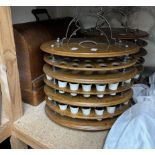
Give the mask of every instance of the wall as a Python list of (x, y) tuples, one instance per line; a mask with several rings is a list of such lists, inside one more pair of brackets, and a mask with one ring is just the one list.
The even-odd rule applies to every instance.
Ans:
[(12, 16), (13, 24), (19, 23), (23, 23), (33, 21), (35, 21), (35, 17), (32, 15), (31, 10), (37, 8), (34, 6), (12, 6), (11, 8)]

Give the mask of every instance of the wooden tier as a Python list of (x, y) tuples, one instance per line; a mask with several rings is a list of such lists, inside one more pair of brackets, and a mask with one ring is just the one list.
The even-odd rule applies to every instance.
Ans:
[(140, 48), (139, 52), (133, 55), (134, 58), (141, 57), (145, 57), (143, 56), (147, 55), (147, 51), (143, 48)]
[[(139, 46), (135, 45), (135, 44), (130, 42), (126, 42), (125, 44), (111, 44), (108, 49), (108, 45), (105, 43), (98, 43), (94, 45), (95, 44), (89, 43), (88, 43), (84, 45), (88, 47), (86, 48), (82, 47), (78, 44), (82, 41), (84, 41), (84, 39), (73, 39), (73, 41), (68, 44), (64, 42), (63, 45), (64, 46), (56, 47), (51, 47), (51, 45), (55, 45), (55, 40), (53, 41), (48, 42), (41, 45), (41, 50), (47, 53), (49, 53), (55, 55), (62, 56), (67, 57), (65, 56), (72, 57), (95, 58), (112, 57), (116, 57), (125, 56), (131, 54), (137, 53), (139, 50)], [(92, 48), (99, 49), (96, 51), (91, 51)], [(71, 50), (72, 48), (76, 49), (77, 47), (77, 50)], [(126, 44), (128, 47), (125, 47)]]
[[(147, 32), (137, 29), (130, 29), (130, 28), (126, 30), (125, 28), (112, 28), (112, 34), (113, 38), (121, 39), (126, 40), (130, 40), (142, 38), (148, 37), (149, 34)], [(101, 35), (101, 32), (100, 32), (95, 29), (87, 29), (89, 30), (85, 30), (85, 32), (81, 32), (85, 35), (83, 36), (92, 37), (102, 37), (102, 38), (105, 36)], [(109, 28), (103, 28), (102, 30), (109, 36), (110, 36), (110, 32)]]
[(45, 111), (46, 113), (49, 118), (50, 119), (56, 123), (63, 126), (75, 129), (90, 131), (95, 131), (106, 130), (110, 129), (114, 122), (115, 122), (117, 118), (113, 118), (102, 120), (103, 121), (89, 120), (75, 119), (68, 117), (62, 116), (53, 111), (49, 109), (47, 105), (46, 104)]
[(57, 71), (53, 71), (51, 66), (45, 64), (43, 68), (44, 73), (56, 79), (69, 82), (78, 83), (88, 83), (95, 84), (110, 83), (114, 83), (124, 81), (133, 78), (137, 73), (137, 69), (134, 67), (129, 69), (128, 71), (124, 72), (119, 72), (111, 74), (105, 74), (101, 72), (101, 74), (99, 73), (91, 73), (87, 72), (87, 74), (79, 71), (78, 73), (74, 74), (74, 72), (61, 70)]
[(47, 55), (44, 56), (44, 61), (48, 64), (58, 68), (73, 70), (88, 71), (103, 71), (114, 70), (126, 68), (130, 67), (134, 65), (135, 65), (135, 64), (137, 60), (135, 59), (130, 60), (127, 62), (110, 62), (112, 63), (104, 61), (99, 63), (92, 60), (87, 60), (86, 62), (82, 61), (79, 60), (79, 62), (69, 61), (61, 60), (63, 59), (55, 60), (49, 59), (49, 56)]
[(130, 27), (127, 31), (127, 33), (125, 29), (126, 28), (116, 28), (112, 29), (112, 30), (116, 38), (121, 39), (135, 39), (144, 38), (148, 36), (149, 34), (147, 32), (137, 29), (130, 29)]
[(90, 115), (88, 116), (83, 115), (81, 110), (80, 108), (77, 114), (73, 114), (71, 113), (69, 108), (68, 108), (65, 110), (64, 111), (60, 110), (60, 109), (57, 104), (56, 106), (53, 102), (52, 104), (53, 101), (49, 101), (46, 97), (46, 103), (49, 109), (51, 109), (51, 110), (56, 112), (62, 116), (65, 116), (78, 119), (88, 119), (92, 120), (103, 119), (112, 118), (121, 114), (130, 107), (130, 104), (126, 105), (123, 105), (123, 107), (119, 109), (116, 109), (115, 113), (113, 114), (109, 114), (108, 112), (104, 111), (103, 115), (97, 115), (96, 116), (95, 111), (96, 110), (92, 109)]
[(44, 77), (44, 81), (46, 85), (56, 90), (59, 90), (67, 93), (71, 93), (84, 94), (89, 94), (93, 95), (102, 94), (109, 94), (122, 92), (127, 90), (131, 88), (133, 84), (134, 83), (124, 83), (124, 85), (122, 86), (118, 86), (118, 89), (116, 90), (111, 90), (107, 89), (107, 85), (105, 91), (100, 91), (100, 92), (96, 90), (95, 85), (94, 87), (92, 86), (91, 92), (84, 92), (80, 86), (79, 89), (76, 91), (70, 90), (69, 86), (64, 88), (60, 88), (56, 83), (55, 85), (53, 81), (50, 81), (45, 78)]
[(140, 39), (136, 40), (137, 41), (133, 40), (130, 40), (141, 48), (145, 47), (145, 45), (146, 47), (148, 43), (144, 40)]
[(121, 95), (110, 96), (106, 96), (102, 98), (97, 98), (99, 97), (95, 96), (94, 95), (87, 98), (88, 97), (84, 97), (81, 95), (74, 96), (74, 97), (67, 93), (62, 94), (60, 93), (56, 93), (55, 90), (47, 86), (45, 86), (44, 89), (45, 93), (48, 97), (52, 98), (52, 100), (69, 105), (77, 106), (88, 107), (104, 107), (117, 105), (125, 102), (131, 99), (133, 93), (131, 89), (125, 92), (121, 93)]
[(137, 58), (137, 60), (136, 67), (138, 65), (142, 65), (145, 61), (146, 60), (142, 57), (141, 57)]

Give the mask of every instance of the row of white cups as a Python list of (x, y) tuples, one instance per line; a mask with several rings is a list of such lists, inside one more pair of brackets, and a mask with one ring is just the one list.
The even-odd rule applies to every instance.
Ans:
[[(108, 86), (109, 90), (116, 91), (119, 85), (119, 82), (115, 83), (105, 84), (95, 84), (96, 88), (96, 91), (99, 92), (104, 92), (107, 86)], [(71, 91), (78, 91), (80, 84), (78, 83), (69, 83), (69, 87)], [(90, 92), (92, 87), (92, 84), (81, 84), (82, 86), (82, 91), (85, 92)], [(69, 82), (63, 81), (58, 80), (58, 84), (59, 88), (66, 88), (68, 83)], [(97, 94), (98, 99), (99, 98), (103, 98), (104, 96), (104, 94)], [(128, 83), (127, 84), (131, 83), (131, 79), (132, 81), (131, 77), (130, 79), (124, 81), (124, 83)], [(50, 80), (50, 82), (53, 78), (48, 75), (46, 75), (47, 80)], [(84, 97), (90, 97), (90, 94), (86, 93), (88, 94), (83, 94)], [(72, 96), (77, 96), (77, 93), (72, 92), (71, 95)], [(140, 75), (138, 74), (133, 78), (138, 79)], [(64, 91), (60, 90), (59, 89), (59, 93), (65, 93)], [(116, 93), (111, 93), (113, 94), (109, 94), (112, 95), (116, 95)]]
[[(91, 112), (94, 108), (95, 111), (95, 114), (99, 116), (103, 115), (106, 110), (109, 114), (114, 114), (116, 109), (116, 106), (108, 106), (110, 107), (102, 108), (95, 108), (85, 107), (81, 107), (82, 112), (84, 116), (89, 116)], [(61, 111), (63, 111), (67, 110), (68, 106), (69, 107), (71, 114), (75, 114), (74, 115), (78, 114), (78, 113), (80, 109), (80, 107), (74, 106), (69, 106), (67, 104), (63, 104), (56, 102), (56, 103)], [(130, 102), (128, 101), (127, 101), (122, 104), (122, 105), (126, 105)], [(49, 100), (51, 101), (52, 100), (49, 96), (48, 99)]]

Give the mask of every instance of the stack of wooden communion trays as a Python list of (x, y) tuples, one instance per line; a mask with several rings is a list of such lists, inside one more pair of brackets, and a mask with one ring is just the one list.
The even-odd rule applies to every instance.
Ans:
[(133, 78), (137, 75), (138, 71), (135, 65), (137, 61), (135, 54), (139, 52), (139, 46), (133, 43), (129, 42), (114, 42), (109, 44), (100, 42), (99, 41), (78, 39), (73, 39), (68, 44), (68, 39), (66, 42), (62, 42), (59, 38), (56, 40), (45, 43), (41, 45), (41, 49), (46, 52), (44, 59), (46, 63), (43, 69), (46, 76), (44, 80), (45, 82), (46, 105), (45, 110), (48, 117), (52, 120), (60, 125), (76, 129), (93, 131), (109, 129), (115, 121), (117, 117), (127, 109), (130, 105), (130, 101), (132, 97), (132, 90)]

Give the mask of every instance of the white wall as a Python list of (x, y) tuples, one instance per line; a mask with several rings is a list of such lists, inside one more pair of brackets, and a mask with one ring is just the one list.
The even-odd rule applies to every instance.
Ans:
[(35, 17), (32, 15), (31, 10), (37, 8), (34, 6), (12, 6), (11, 8), (12, 16), (13, 24), (19, 23), (23, 23), (33, 21), (35, 21)]

